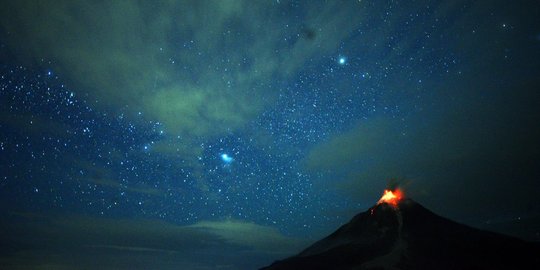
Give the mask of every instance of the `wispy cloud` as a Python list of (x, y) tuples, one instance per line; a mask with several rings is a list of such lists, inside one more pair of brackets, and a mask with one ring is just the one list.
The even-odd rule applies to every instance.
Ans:
[(57, 74), (68, 81), (71, 88), (76, 92), (88, 94), (96, 107), (113, 112), (124, 112), (133, 119), (138, 118), (162, 122), (168, 134), (153, 150), (177, 153), (197, 154), (199, 141), (240, 129), (273, 102), (278, 91), (279, 81), (289, 77), (314, 58), (334, 53), (341, 40), (352, 32), (361, 18), (357, 16), (349, 17), (343, 15), (353, 11), (341, 8), (340, 3), (310, 4), (296, 11), (304, 18), (300, 24), (285, 11), (288, 7), (271, 1), (156, 1), (149, 3), (126, 1), (99, 3), (92, 1), (57, 1), (53, 3), (42, 1), (18, 1), (2, 4), (0, 22), (13, 51), (21, 52), (22, 59), (29, 63), (38, 62), (42, 59), (50, 59)]
[[(476, 93), (463, 93), (443, 105), (433, 100), (434, 107), (412, 114), (404, 121), (398, 118), (382, 116), (360, 121), (346, 132), (337, 134), (311, 148), (303, 163), (306, 171), (324, 176), (316, 183), (326, 189), (338, 190), (359, 203), (368, 204), (376, 201), (391, 178), (404, 179), (407, 184), (406, 194), (418, 200), (429, 202), (428, 207), (441, 210), (458, 219), (466, 215), (479, 218), (497, 214), (511, 207), (524, 207), (533, 204), (534, 195), (526, 186), (533, 185), (534, 176), (538, 174), (532, 163), (539, 151), (535, 145), (539, 128), (531, 128), (536, 120), (535, 107), (531, 103), (531, 94), (540, 82), (521, 82), (512, 94), (486, 98), (478, 98)], [(433, 88), (442, 93), (461, 90), (461, 84), (476, 85), (486, 83), (472, 77), (468, 80), (455, 85), (438, 85)], [(520, 197), (520, 201), (503, 199), (509, 194)], [(494, 86), (491, 91), (504, 91), (496, 88), (505, 86)], [(522, 112), (513, 111), (515, 107), (521, 108)]]
[[(187, 226), (182, 226), (160, 221), (148, 220), (102, 218), (86, 216), (55, 215), (30, 213), (18, 213), (14, 214), (3, 214), (1, 224), (3, 229), (0, 238), (6, 248), (0, 257), (0, 262), (5, 266), (27, 269), (49, 266), (58, 269), (85, 269), (89, 268), (112, 269), (132, 269), (136, 268), (169, 269), (252, 269), (268, 264), (275, 258), (289, 255), (296, 251), (303, 244), (300, 240), (284, 236), (274, 228), (238, 220), (214, 221), (203, 221)], [(8, 218), (10, 223), (4, 223)]]

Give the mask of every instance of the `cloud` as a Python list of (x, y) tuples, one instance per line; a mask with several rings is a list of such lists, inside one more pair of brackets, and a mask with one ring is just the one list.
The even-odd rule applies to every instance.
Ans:
[(35, 138), (42, 139), (39, 137), (48, 136), (53, 136), (59, 138), (66, 138), (69, 134), (70, 126), (57, 121), (53, 121), (49, 119), (35, 114), (27, 113), (14, 114), (6, 111), (5, 112), (3, 107), (0, 111), (0, 125), (11, 128), (11, 129), (21, 133), (30, 135)]
[(410, 137), (404, 137), (399, 130), (399, 119), (380, 117), (362, 121), (348, 131), (335, 135), (326, 141), (316, 145), (311, 149), (303, 161), (304, 168), (310, 172), (322, 173), (325, 180), (320, 185), (336, 189), (361, 201), (375, 201), (382, 191), (388, 184), (389, 179), (406, 177), (410, 173), (415, 161), (423, 150), (421, 146), (417, 151), (407, 152), (411, 143)]
[[(53, 3), (46, 1), (20, 1), (3, 3), (0, 9), (2, 33), (12, 51), (27, 63), (41, 63), (43, 59), (50, 60), (54, 69), (75, 92), (88, 94), (93, 105), (114, 113), (123, 112), (135, 119), (141, 114), (144, 119), (163, 123), (168, 135), (161, 144), (169, 146), (156, 149), (172, 148), (181, 153), (197, 153), (198, 142), (241, 129), (265, 108), (271, 105), (278, 91), (279, 82), (292, 76), (303, 67), (305, 62), (334, 53), (341, 40), (354, 30), (360, 19), (349, 20), (344, 15), (353, 11), (343, 8), (339, 3), (309, 4), (297, 11), (305, 18), (301, 24), (282, 11), (287, 7), (270, 1), (255, 2), (249, 1), (155, 1), (151, 3), (131, 1), (98, 2), (61, 0)], [(308, 39), (302, 34), (307, 26), (313, 34)]]
[(170, 269), (254, 269), (269, 263), (275, 258), (290, 255), (298, 245), (299, 240), (286, 237), (273, 228), (237, 220), (221, 221), (202, 221), (193, 225), (185, 226), (176, 225), (162, 221), (112, 218), (102, 218), (86, 216), (25, 213), (2, 214), (2, 230), (0, 237), (5, 248), (0, 260), (2, 265), (20, 269), (35, 269), (41, 267), (52, 267), (56, 269), (86, 269), (90, 268), (109, 269), (131, 269), (135, 268)]
[(299, 251), (302, 247), (303, 241), (293, 238), (284, 236), (275, 228), (266, 226), (262, 226), (251, 222), (246, 222), (238, 220), (227, 220), (223, 221), (202, 221), (187, 227), (194, 228), (209, 232), (218, 235), (227, 241), (235, 244), (253, 247), (260, 251), (283, 254), (291, 254)]
[(156, 188), (142, 182), (133, 182), (128, 185), (121, 182), (117, 172), (105, 165), (75, 157), (71, 158), (74, 167), (75, 165), (74, 171), (78, 171), (77, 177), (78, 181), (82, 181), (104, 187), (111, 188), (115, 190), (124, 190), (132, 193), (136, 193), (144, 195), (157, 196), (164, 196), (167, 194), (164, 190)]
[(121, 185), (121, 182), (113, 179), (107, 178), (100, 178), (91, 177), (87, 178), (83, 178), (82, 181), (87, 181), (91, 183), (106, 187), (109, 187), (117, 189), (124, 189), (130, 192), (148, 195), (157, 196), (165, 196), (165, 192), (159, 189), (150, 187), (142, 184), (140, 184), (133, 186), (129, 186), (125, 187)]
[[(539, 176), (536, 156), (540, 154), (537, 138), (540, 130), (535, 123), (539, 118), (533, 100), (538, 100), (536, 92), (539, 82), (534, 80), (513, 84), (511, 91), (504, 86), (494, 86), (489, 90), (499, 94), (488, 97), (468, 88), (469, 92), (454, 96), (452, 100), (442, 103), (438, 100), (426, 101), (426, 109), (412, 114), (404, 120), (382, 116), (360, 121), (347, 132), (336, 134), (325, 141), (312, 147), (303, 162), (305, 171), (323, 176), (317, 183), (319, 188), (336, 190), (361, 204), (370, 205), (376, 201), (391, 178), (404, 179), (406, 194), (438, 212), (445, 213), (450, 217), (469, 222), (480, 222), (494, 216), (538, 211), (533, 188), (539, 185), (533, 181)], [(461, 85), (479, 86), (485, 84), (471, 77), (471, 81), (464, 81), (451, 85), (438, 85), (440, 93), (449, 93), (462, 90)]]

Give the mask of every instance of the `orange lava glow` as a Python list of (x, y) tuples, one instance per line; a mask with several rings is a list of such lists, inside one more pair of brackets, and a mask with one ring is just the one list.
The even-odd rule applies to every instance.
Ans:
[(383, 195), (380, 199), (377, 204), (386, 203), (387, 203), (393, 206), (397, 206), (397, 205), (402, 198), (403, 200), (403, 193), (400, 189), (390, 190), (386, 189), (383, 194)]

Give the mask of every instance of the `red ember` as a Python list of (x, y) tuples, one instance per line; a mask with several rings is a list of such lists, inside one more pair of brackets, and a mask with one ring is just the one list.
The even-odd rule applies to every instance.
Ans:
[(386, 203), (387, 203), (393, 206), (397, 206), (397, 205), (402, 198), (403, 200), (403, 193), (400, 189), (390, 190), (386, 189), (383, 195), (377, 204)]

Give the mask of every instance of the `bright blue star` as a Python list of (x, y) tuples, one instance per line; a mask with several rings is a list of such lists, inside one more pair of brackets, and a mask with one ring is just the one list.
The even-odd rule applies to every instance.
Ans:
[(342, 65), (346, 64), (347, 60), (347, 58), (343, 56), (341, 56), (338, 58), (338, 62), (341, 66)]
[(150, 152), (152, 144), (151, 143), (147, 143), (143, 145), (143, 152), (148, 153)]
[(223, 154), (221, 154), (221, 158), (223, 162), (227, 163), (227, 164), (232, 162), (234, 159), (227, 154), (225, 153)]

